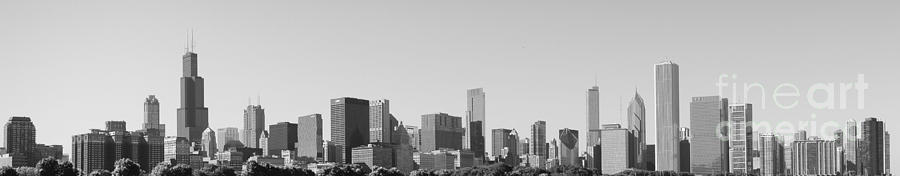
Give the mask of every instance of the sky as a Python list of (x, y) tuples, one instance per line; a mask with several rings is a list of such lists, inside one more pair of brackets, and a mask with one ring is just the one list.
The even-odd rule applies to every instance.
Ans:
[[(538, 120), (548, 121), (548, 136), (556, 136), (559, 128), (585, 129), (586, 90), (595, 85), (600, 87), (601, 123), (625, 123), (624, 110), (636, 91), (646, 100), (648, 143), (655, 144), (653, 65), (668, 59), (680, 65), (680, 126), (689, 127), (691, 97), (718, 95), (720, 79), (725, 85), (723, 95), (731, 96), (733, 85), (743, 95), (743, 84), (760, 84), (746, 97), (729, 97), (732, 102), (754, 103), (754, 121), (797, 126), (814, 121), (824, 132), (810, 131), (810, 135), (828, 137), (832, 133), (822, 126), (877, 116), (891, 133), (898, 113), (892, 100), (900, 99), (897, 67), (900, 51), (900, 5), (892, 1), (847, 2), (839, 1), (478, 1), (381, 1), (377, 2), (323, 1), (163, 1), (149, 2), (87, 1), (42, 2), (0, 1), (0, 95), (0, 116), (30, 116), (37, 127), (37, 143), (71, 145), (71, 135), (89, 132), (92, 128), (104, 128), (104, 120), (127, 120), (129, 131), (141, 128), (144, 97), (154, 94), (161, 100), (161, 121), (174, 133), (179, 93), (180, 66), (189, 31), (193, 30), (195, 50), (199, 55), (199, 74), (206, 79), (206, 103), (212, 128), (241, 127), (242, 111), (250, 99), (266, 108), (267, 123), (296, 122), (299, 116), (316, 113), (324, 114), (328, 130), (329, 99), (343, 97), (391, 100), (391, 112), (405, 124), (418, 126), (422, 114), (443, 112), (462, 117), (465, 112), (465, 91), (472, 88), (485, 88), (487, 105), (487, 128), (516, 128), (520, 134), (529, 134), (530, 124)], [(772, 98), (778, 85), (793, 84), (799, 89), (796, 107), (780, 108)], [(861, 74), (867, 86), (861, 100), (854, 88), (842, 99), (839, 91), (819, 91), (815, 85), (858, 83)], [(822, 108), (808, 102), (809, 98), (821, 103), (831, 96), (848, 107)]]

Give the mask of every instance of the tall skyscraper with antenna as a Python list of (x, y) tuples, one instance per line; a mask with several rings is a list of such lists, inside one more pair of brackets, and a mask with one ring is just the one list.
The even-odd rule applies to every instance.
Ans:
[(585, 140), (586, 145), (585, 149), (590, 149), (597, 145), (600, 137), (599, 104), (599, 86), (594, 86), (587, 90), (586, 97), (586, 117), (585, 124), (586, 122), (586, 127), (585, 131), (587, 132)]
[[(182, 57), (182, 64), (183, 74), (180, 80), (180, 91), (181, 97), (180, 106), (177, 111), (177, 136), (186, 138), (191, 142), (201, 142), (202, 134), (204, 130), (208, 128), (208, 108), (204, 106), (204, 79), (198, 75), (198, 55), (193, 52), (193, 46), (191, 46)], [(194, 45), (192, 40), (190, 45)]]
[(634, 160), (638, 169), (643, 169), (647, 168), (644, 160), (644, 156), (646, 148), (646, 142), (645, 138), (646, 134), (646, 123), (645, 108), (644, 101), (640, 95), (635, 90), (635, 94), (633, 98), (629, 103), (627, 113), (628, 122), (627, 127), (628, 129), (634, 137), (635, 140), (633, 148), (636, 148), (635, 156)]

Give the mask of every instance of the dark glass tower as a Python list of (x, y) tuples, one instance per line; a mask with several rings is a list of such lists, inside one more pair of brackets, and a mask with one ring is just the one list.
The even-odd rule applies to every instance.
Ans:
[(352, 148), (366, 145), (369, 141), (369, 101), (367, 100), (345, 97), (331, 100), (331, 138), (335, 145), (337, 157), (334, 162), (343, 163), (353, 163), (351, 150)]
[(180, 80), (181, 101), (181, 105), (178, 109), (177, 120), (177, 136), (186, 138), (191, 142), (201, 142), (201, 137), (202, 133), (208, 126), (208, 109), (204, 105), (204, 79), (198, 75), (198, 63), (197, 54), (189, 51), (182, 57), (183, 75)]
[(862, 138), (859, 142), (860, 147), (858, 151), (859, 167), (859, 174), (866, 176), (882, 175), (884, 172), (884, 156), (883, 158), (884, 150), (884, 125), (883, 121), (878, 120), (875, 118), (867, 118), (862, 123), (862, 131), (861, 129)]

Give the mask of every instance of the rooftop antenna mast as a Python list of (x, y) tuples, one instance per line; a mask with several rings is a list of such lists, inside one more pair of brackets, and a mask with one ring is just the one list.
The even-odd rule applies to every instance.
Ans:
[(191, 28), (190, 43), (190, 52), (194, 52), (195, 50), (194, 34), (194, 30), (192, 29)]

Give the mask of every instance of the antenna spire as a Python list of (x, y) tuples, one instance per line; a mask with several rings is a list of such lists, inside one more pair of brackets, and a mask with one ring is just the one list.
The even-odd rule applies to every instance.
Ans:
[(194, 52), (195, 50), (194, 34), (194, 30), (192, 29), (191, 28), (190, 41), (190, 52)]

